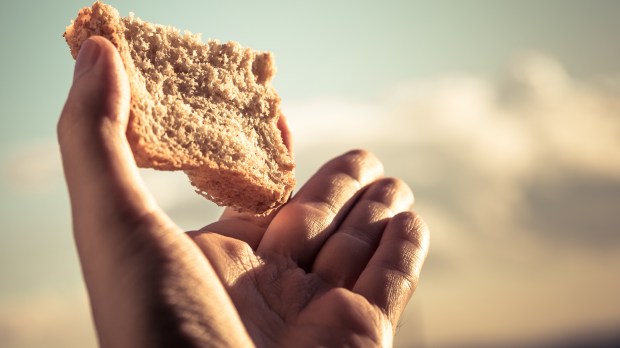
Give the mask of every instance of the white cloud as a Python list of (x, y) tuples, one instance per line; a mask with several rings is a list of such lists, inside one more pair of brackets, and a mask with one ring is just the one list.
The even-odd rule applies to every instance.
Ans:
[[(563, 334), (593, 327), (620, 324), (620, 307), (611, 305), (620, 289), (620, 278), (612, 265), (620, 265), (620, 237), (617, 233), (620, 173), (620, 90), (575, 80), (552, 58), (533, 53), (519, 57), (505, 75), (498, 79), (469, 75), (451, 75), (403, 84), (377, 101), (356, 101), (319, 100), (286, 104), (285, 109), (295, 132), (298, 160), (320, 157), (350, 148), (367, 147), (379, 154), (386, 167), (387, 174), (405, 178), (417, 194), (417, 207), (430, 225), (432, 233), (430, 261), (416, 302), (425, 309), (423, 314), (414, 316), (422, 321), (427, 344), (440, 345), (468, 342), (512, 342), (516, 340)], [(403, 332), (397, 341), (405, 345), (421, 342)]]
[[(379, 99), (359, 101), (334, 98), (285, 103), (284, 107), (295, 136), (299, 178), (303, 181), (327, 158), (350, 148), (367, 147), (376, 152), (385, 163), (387, 174), (404, 178), (417, 193), (417, 208), (432, 227), (431, 255), (417, 296), (407, 316), (424, 324), (420, 330), (417, 322), (405, 323), (415, 329), (402, 330), (396, 342), (404, 345), (419, 342), (407, 332), (423, 333), (427, 344), (436, 345), (480, 341), (492, 342), (556, 334), (584, 327), (620, 323), (620, 308), (613, 305), (620, 290), (620, 278), (613, 266), (620, 263), (620, 238), (617, 234), (620, 178), (620, 92), (618, 83), (594, 84), (572, 78), (554, 59), (536, 54), (520, 56), (503, 77), (496, 79), (472, 75), (449, 75), (399, 85)], [(37, 295), (30, 299), (0, 300), (2, 307), (24, 315), (0, 316), (0, 334), (13, 338), (16, 347), (34, 345), (47, 336), (77, 334), (49, 318), (74, 305), (68, 297)], [(52, 140), (17, 151), (4, 166), (8, 184), (19, 192), (40, 194), (63, 185), (57, 150)], [(181, 225), (197, 226), (205, 216), (213, 216), (212, 207), (201, 206), (202, 198), (194, 194), (183, 173), (141, 172), (159, 203), (168, 211), (176, 212)], [(29, 323), (29, 329), (24, 329), (31, 315), (43, 319)], [(424, 312), (411, 312), (421, 306)], [(619, 81), (611, 76), (606, 81)]]
[[(381, 154), (390, 174), (404, 175), (415, 188), (441, 190), (441, 186), (452, 188), (449, 199), (460, 201), (458, 206), (481, 225), (496, 226), (501, 222), (510, 223), (526, 200), (524, 185), (528, 182), (562, 179), (570, 172), (592, 177), (599, 176), (613, 180), (620, 179), (620, 102), (617, 95), (572, 79), (555, 60), (538, 54), (531, 54), (519, 58), (504, 79), (497, 80), (471, 75), (453, 75), (412, 82), (396, 88), (378, 102), (351, 102), (331, 100), (319, 100), (285, 105), (297, 142), (298, 160), (317, 155), (320, 148), (343, 150), (354, 147), (369, 147)], [(485, 223), (490, 219), (498, 219), (497, 223)]]
[(620, 144), (620, 123), (619, 118), (620, 98), (616, 95), (572, 79), (556, 61), (546, 56), (531, 54), (518, 59), (504, 79), (497, 81), (475, 75), (453, 75), (412, 82), (395, 88), (381, 101), (351, 102), (328, 99), (284, 104), (299, 146), (316, 146), (322, 143), (342, 143), (362, 145), (370, 142), (393, 143), (416, 147), (429, 144), (453, 151), (457, 150), (470, 161), (475, 161), (475, 165), (498, 174), (517, 174), (525, 170), (529, 171), (542, 160), (552, 160), (554, 165), (565, 164), (604, 174), (617, 173), (620, 169), (620, 157), (618, 151)]

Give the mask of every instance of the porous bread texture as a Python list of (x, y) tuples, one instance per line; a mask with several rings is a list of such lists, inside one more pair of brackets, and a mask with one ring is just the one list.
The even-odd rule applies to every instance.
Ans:
[(259, 52), (243, 47), (234, 42), (220, 43), (214, 39), (203, 43), (199, 36), (181, 32), (177, 29), (145, 22), (133, 16), (122, 18), (113, 7), (96, 1), (91, 8), (87, 7), (80, 10), (77, 17), (66, 29), (64, 36), (75, 59), (83, 42), (92, 35), (100, 35), (111, 41), (118, 49), (128, 74), (131, 86), (131, 105), (127, 136), (138, 166), (166, 170), (184, 170), (199, 193), (220, 205), (233, 206), (238, 210), (260, 214), (268, 212), (286, 202), (295, 184), (293, 159), (284, 144), (277, 122), (280, 115), (280, 99), (271, 83), (275, 70), (273, 56), (267, 52)]

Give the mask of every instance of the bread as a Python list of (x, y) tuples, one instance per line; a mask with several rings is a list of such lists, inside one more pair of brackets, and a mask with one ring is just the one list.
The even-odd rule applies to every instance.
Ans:
[(283, 142), (282, 135), (276, 124), (280, 116), (280, 99), (271, 83), (275, 70), (273, 54), (244, 48), (234, 42), (220, 43), (211, 39), (204, 44), (198, 36), (172, 28), (145, 22), (132, 16), (121, 18), (115, 8), (97, 1), (92, 6), (81, 9), (77, 17), (66, 29), (64, 36), (70, 48), (72, 56), (76, 58), (82, 44), (91, 35), (101, 35), (116, 45), (127, 71), (131, 87), (131, 105), (127, 136), (138, 166), (163, 170), (185, 170), (196, 191), (220, 205), (232, 206), (240, 211), (261, 214), (266, 213), (287, 201), (295, 184), (293, 159)]

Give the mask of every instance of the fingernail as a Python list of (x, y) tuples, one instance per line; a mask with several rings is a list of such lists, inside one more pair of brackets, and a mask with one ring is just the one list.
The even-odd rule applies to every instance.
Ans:
[(94, 66), (98, 59), (100, 51), (100, 46), (92, 40), (88, 39), (89, 40), (84, 41), (79, 51), (74, 70), (74, 81), (81, 75), (87, 71)]

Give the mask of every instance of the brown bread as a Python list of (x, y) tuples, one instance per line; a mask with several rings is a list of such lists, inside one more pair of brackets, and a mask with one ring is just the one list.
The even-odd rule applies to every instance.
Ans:
[(260, 214), (268, 212), (286, 202), (295, 184), (293, 172), (294, 162), (283, 142), (277, 123), (280, 113), (280, 99), (271, 83), (275, 71), (273, 56), (267, 52), (258, 52), (241, 46), (234, 42), (222, 43), (212, 40), (203, 43), (198, 36), (169, 27), (148, 23), (132, 16), (121, 18), (115, 8), (96, 1), (93, 6), (81, 9), (77, 17), (66, 29), (64, 36), (71, 50), (72, 57), (76, 58), (82, 43), (91, 35), (100, 35), (111, 41), (118, 49), (128, 74), (131, 86), (131, 108), (127, 136), (137, 163), (141, 167), (169, 170), (184, 170), (199, 193), (220, 205), (233, 206), (238, 210)]

